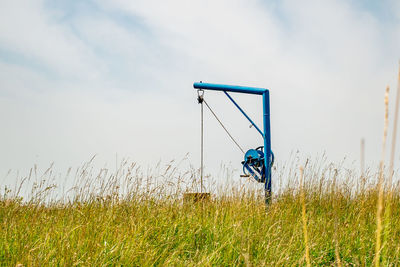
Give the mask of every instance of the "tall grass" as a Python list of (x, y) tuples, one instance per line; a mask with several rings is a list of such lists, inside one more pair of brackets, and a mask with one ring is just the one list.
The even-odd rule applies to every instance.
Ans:
[(384, 185), (383, 186), (384, 180), (384, 164), (385, 160), (386, 144), (388, 125), (388, 115), (389, 93), (389, 87), (387, 87), (386, 90), (384, 103), (385, 103), (384, 129), (382, 145), (382, 152), (379, 170), (377, 190), (378, 190), (378, 198), (376, 216), (377, 227), (376, 234), (375, 257), (376, 255), (375, 262), (375, 266), (378, 267), (380, 264), (381, 242), (382, 222), (383, 201)]
[(305, 253), (306, 263), (308, 267), (311, 266), (309, 251), (308, 240), (307, 220), (306, 213), (305, 195), (304, 188), (304, 168), (301, 166), (299, 170), (300, 172), (300, 192), (302, 211), (303, 233), (304, 239)]
[[(103, 169), (96, 173), (89, 163), (77, 170), (75, 183), (70, 190), (59, 190), (50, 178), (51, 170), (39, 177), (46, 181), (30, 183), (28, 178), (24, 180), (25, 186), (8, 189), (2, 194), (0, 201), (0, 265), (14, 266), (18, 263), (28, 266), (80, 265), (89, 266), (116, 265), (190, 265), (249, 265), (260, 266), (305, 265), (308, 260), (310, 265), (371, 265), (375, 257), (376, 211), (378, 197), (376, 173), (366, 172), (364, 179), (354, 172), (343, 167), (312, 160), (304, 169), (302, 192), (299, 173), (288, 169), (284, 172), (276, 171), (272, 204), (266, 207), (263, 198), (262, 185), (244, 181), (222, 187), (209, 181), (209, 188), (220, 188), (213, 192), (213, 197), (209, 202), (183, 203), (181, 193), (198, 190), (198, 185), (192, 182), (197, 173), (193, 170), (180, 173), (176, 163), (158, 166), (152, 171), (144, 171), (136, 165), (125, 162), (114, 172)], [(400, 234), (400, 189), (398, 184), (393, 187), (391, 206), (393, 211), (389, 214), (391, 230), (386, 242), (385, 262), (390, 265), (399, 265), (400, 245), (397, 238)], [(307, 229), (307, 243), (304, 242), (304, 225)], [(306, 222), (303, 218), (302, 207), (306, 208)], [(384, 211), (386, 201), (382, 201)], [(305, 257), (307, 248), (309, 257)]]

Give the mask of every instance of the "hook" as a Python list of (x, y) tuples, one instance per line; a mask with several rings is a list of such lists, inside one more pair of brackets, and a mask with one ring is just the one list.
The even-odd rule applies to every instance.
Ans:
[(197, 90), (198, 96), (198, 97), (197, 99), (199, 104), (203, 103), (204, 99), (203, 97), (204, 95), (204, 90), (201, 89)]

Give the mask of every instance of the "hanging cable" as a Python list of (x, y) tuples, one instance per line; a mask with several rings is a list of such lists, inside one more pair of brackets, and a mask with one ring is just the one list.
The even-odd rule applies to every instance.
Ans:
[(203, 98), (203, 101), (206, 105), (207, 107), (219, 123), (231, 139), (241, 151), (244, 155), (245, 153), (245, 151), (243, 149), (233, 137), (218, 117), (211, 108), (205, 100)]
[(203, 103), (205, 103), (207, 107), (231, 139), (241, 151), (244, 155), (246, 153), (243, 149), (233, 137), (218, 117), (212, 109), (205, 100), (204, 97), (204, 91), (200, 89), (199, 91), (198, 89), (198, 97), (197, 99), (199, 104), (201, 104), (201, 154), (200, 165), (201, 163), (200, 172), (200, 180), (201, 192), (203, 192), (203, 184), (204, 164), (204, 112)]
[(204, 91), (202, 90), (198, 90), (198, 103), (201, 104), (201, 158), (200, 177), (200, 187), (201, 187), (200, 191), (202, 194), (203, 190), (203, 168), (204, 164), (203, 160), (204, 152), (204, 118), (203, 114), (204, 114), (203, 108), (203, 104), (204, 98), (203, 99)]

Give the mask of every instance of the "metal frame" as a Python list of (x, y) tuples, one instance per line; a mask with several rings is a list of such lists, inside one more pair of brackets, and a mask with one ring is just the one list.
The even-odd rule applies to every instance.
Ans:
[[(208, 90), (219, 91), (223, 91), (227, 96), (239, 110), (243, 114), (262, 136), (264, 140), (264, 162), (266, 170), (265, 171), (265, 190), (266, 200), (268, 203), (271, 195), (271, 168), (270, 164), (271, 154), (271, 142), (270, 111), (270, 107), (269, 90), (264, 88), (248, 87), (243, 86), (227, 85), (197, 82), (192, 85), (196, 89)], [(243, 93), (247, 94), (262, 95), (263, 103), (263, 132), (257, 126), (243, 110), (233, 99), (227, 92)]]

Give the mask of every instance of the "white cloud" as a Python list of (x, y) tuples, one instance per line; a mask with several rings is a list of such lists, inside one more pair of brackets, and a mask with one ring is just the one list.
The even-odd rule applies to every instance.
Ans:
[(2, 1), (0, 4), (0, 47), (6, 50), (18, 53), (27, 60), (33, 61), (44, 65), (49, 71), (53, 71), (60, 76), (73, 76), (73, 78), (97, 78), (100, 74), (100, 70), (104, 67), (98, 59), (93, 54), (90, 48), (86, 47), (84, 43), (72, 33), (68, 27), (52, 21), (51, 16), (51, 12), (45, 11), (43, 1), (36, 0), (34, 1)]

